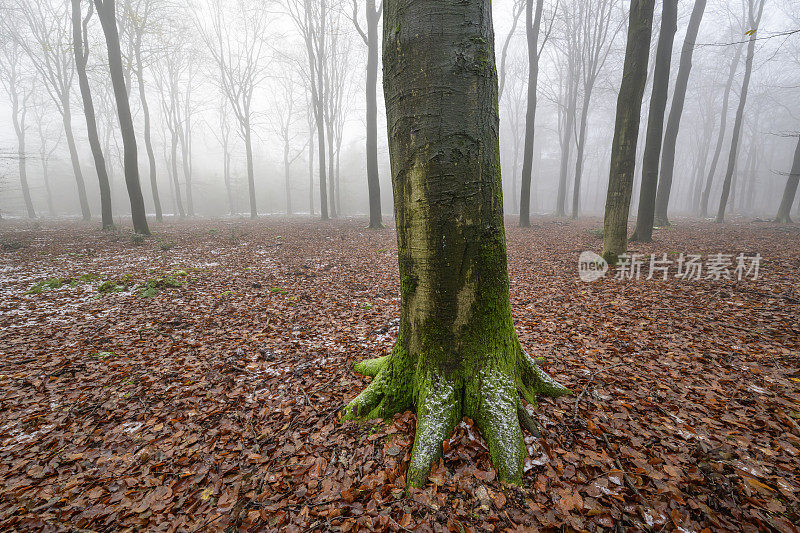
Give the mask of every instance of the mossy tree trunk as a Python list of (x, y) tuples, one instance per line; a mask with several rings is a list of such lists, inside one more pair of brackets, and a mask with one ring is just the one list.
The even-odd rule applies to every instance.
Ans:
[(646, 82), (654, 5), (654, 0), (631, 0), (626, 52), (622, 80), (618, 96), (614, 137), (612, 147), (609, 183), (605, 210), (604, 227), (603, 257), (611, 264), (616, 263), (618, 256), (627, 251), (627, 224), (634, 176), (636, 151), (642, 100)]
[(798, 140), (794, 155), (792, 167), (789, 175), (787, 181), (780, 206), (775, 221), (779, 223), (791, 223), (790, 212), (795, 197), (797, 193), (798, 185), (800, 182), (800, 134), (798, 134)]
[(512, 320), (507, 269), (498, 137), (497, 81), (490, 0), (469, 0), (445, 3), (435, 0), (390, 0), (385, 3), (383, 64), (401, 284), (401, 327), (392, 354), (356, 365), (356, 369), (375, 380), (346, 407), (345, 419), (388, 417), (411, 408), (417, 412), (417, 430), (406, 480), (411, 487), (425, 485), (433, 462), (441, 455), (442, 444), (463, 416), (474, 420), (486, 441), (501, 479), (520, 483), (525, 450), (520, 423), (531, 425), (521, 399), (535, 402), (537, 394), (557, 396), (570, 392), (547, 376), (521, 348)]
[(663, 0), (662, 9), (662, 20), (656, 54), (655, 66), (642, 167), (642, 177), (636, 226), (631, 241), (651, 242), (652, 238), (656, 196), (658, 184), (659, 165), (664, 127), (664, 119), (668, 92), (671, 61), (674, 36), (677, 30), (677, 20), (678, 4), (677, 0)]

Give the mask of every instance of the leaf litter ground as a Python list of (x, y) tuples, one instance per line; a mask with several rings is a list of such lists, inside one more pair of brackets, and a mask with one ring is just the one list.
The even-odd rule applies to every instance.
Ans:
[(350, 370), (353, 362), (388, 353), (397, 334), (399, 294), (394, 231), (367, 231), (361, 219), (324, 224), (303, 219), (268, 218), (255, 222), (241, 220), (172, 222), (157, 226), (156, 236), (143, 242), (122, 231), (107, 234), (78, 223), (3, 223), (0, 235), (0, 451), (0, 528), (7, 530), (78, 531), (355, 530), (434, 531), (639, 529), (652, 531), (797, 530), (800, 509), (800, 229), (742, 222), (721, 226), (689, 220), (657, 233), (653, 244), (632, 246), (640, 253), (761, 253), (763, 260), (757, 281), (579, 281), (576, 266), (580, 250), (599, 250), (598, 220), (575, 223), (543, 218), (528, 231), (507, 225), (513, 309), (521, 342), (532, 355), (545, 358), (544, 368), (577, 394), (557, 401), (544, 400), (533, 410), (543, 436), (526, 436), (529, 451), (523, 487), (502, 486), (495, 478), (485, 446), (468, 419), (458, 426), (425, 489), (405, 492), (404, 477), (413, 440), (414, 416), (408, 412), (385, 424), (338, 423), (339, 409), (369, 382)]

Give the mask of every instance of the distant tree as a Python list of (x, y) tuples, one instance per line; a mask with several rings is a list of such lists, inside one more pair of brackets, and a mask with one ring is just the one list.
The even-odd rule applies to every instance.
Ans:
[(13, 19), (10, 11), (3, 14), (4, 20), (16, 41), (29, 57), (61, 116), (77, 188), (79, 201), (84, 221), (92, 217), (77, 149), (72, 128), (71, 97), (72, 84), (75, 72), (72, 40), (70, 36), (70, 20), (69, 5), (65, 2), (52, 2), (48, 0), (8, 0), (13, 8)]
[(664, 127), (664, 119), (669, 87), (669, 80), (674, 36), (677, 30), (677, 22), (678, 0), (662, 0), (662, 19), (656, 53), (655, 66), (642, 165), (642, 174), (636, 226), (631, 241), (651, 242), (652, 237), (655, 203), (658, 184), (659, 165)]
[(522, 348), (514, 328), (509, 293), (498, 142), (497, 81), (490, 0), (469, 0), (447, 3), (436, 0), (387, 0), (384, 13), (384, 93), (386, 102), (398, 242), (401, 291), (400, 334), (390, 355), (356, 364), (356, 370), (375, 378), (369, 386), (346, 407), (345, 419), (387, 417), (410, 408), (417, 411), (416, 433), (406, 480), (413, 487), (425, 485), (433, 462), (442, 455), (442, 443), (465, 416), (474, 420), (486, 442), (501, 480), (520, 483), (526, 450), (521, 427), (535, 428), (522, 398), (533, 403), (540, 394), (554, 397), (570, 392), (543, 372)]
[(132, 220), (135, 232), (142, 235), (149, 235), (150, 233), (146, 217), (146, 212), (139, 179), (138, 162), (138, 152), (128, 94), (128, 90), (124, 78), (119, 36), (117, 24), (115, 0), (93, 0), (101, 23), (107, 46), (110, 75), (112, 81), (117, 108), (120, 130), (123, 143), (125, 180), (130, 203)]
[(216, 126), (209, 126), (209, 130), (219, 143), (223, 152), (223, 180), (225, 185), (228, 203), (229, 214), (233, 216), (236, 212), (234, 201), (231, 177), (231, 149), (230, 145), (231, 125), (229, 119), (227, 100), (222, 96), (217, 106), (217, 122)]
[(319, 170), (320, 211), (322, 220), (329, 220), (327, 181), (328, 173), (326, 166), (326, 141), (325, 112), (327, 96), (326, 73), (326, 63), (327, 49), (326, 30), (328, 23), (329, 9), (328, 0), (285, 0), (288, 13), (294, 22), (304, 43), (308, 62), (308, 72), (306, 78), (310, 89), (312, 105), (317, 133)]
[(643, 94), (646, 84), (654, 5), (654, 0), (631, 0), (626, 51), (622, 77), (617, 103), (615, 129), (612, 147), (609, 182), (605, 210), (603, 240), (603, 257), (611, 264), (615, 264), (619, 256), (627, 251), (627, 225), (635, 167), (635, 161)]
[(157, 221), (161, 222), (163, 215), (158, 187), (155, 153), (152, 144), (151, 123), (151, 115), (147, 95), (145, 80), (145, 44), (147, 36), (153, 32), (153, 26), (157, 24), (158, 16), (163, 13), (160, 0), (128, 0), (123, 3), (122, 16), (130, 33), (133, 50), (133, 67), (135, 71), (144, 121), (144, 142), (149, 164), (149, 177), (155, 212)]
[(705, 219), (708, 215), (708, 204), (715, 174), (717, 166), (724, 142), (727, 123), (730, 95), (743, 48), (743, 44), (737, 44), (733, 57), (730, 64), (728, 76), (724, 90), (722, 105), (720, 113), (720, 123), (717, 140), (700, 202), (700, 216)]
[(82, 20), (82, 13), (81, 0), (71, 0), (71, 14), (73, 51), (86, 124), (89, 143), (98, 177), (101, 202), (101, 216), (103, 229), (111, 229), (114, 224), (111, 192), (105, 159), (99, 138), (95, 111), (87, 70), (87, 65), (89, 54), (88, 24), (94, 12), (93, 4), (90, 0), (86, 16)]
[(383, 1), (376, 7), (376, 0), (364, 0), (365, 21), (366, 31), (362, 29), (358, 21), (358, 0), (353, 0), (353, 7), (352, 20), (359, 34), (367, 47), (366, 86), (366, 142), (367, 176), (370, 218), (369, 227), (375, 229), (383, 228), (381, 208), (381, 201), (377, 149), (377, 85), (379, 41), (379, 29), (378, 24), (381, 17)]
[(196, 24), (200, 35), (218, 70), (218, 81), (220, 89), (227, 99), (238, 125), (238, 132), (245, 145), (251, 218), (257, 218), (257, 212), (254, 170), (252, 130), (254, 114), (253, 103), (253, 94), (266, 75), (268, 48), (265, 44), (265, 36), (270, 20), (270, 11), (260, 2), (241, 0), (234, 2), (226, 2), (222, 0), (209, 0), (209, 10), (204, 12), (207, 18), (197, 17)]
[(499, 83), (498, 99), (500, 102), (503, 98), (507, 72), (506, 64), (507, 60), (508, 49), (517, 27), (519, 19), (528, 4), (527, 0), (514, 0), (512, 11), (512, 25), (505, 39), (502, 47), (498, 71)]
[(779, 223), (792, 223), (790, 213), (798, 188), (798, 183), (800, 183), (800, 134), (797, 134), (798, 140), (794, 154), (792, 167), (788, 176), (785, 188), (775, 221)]
[(39, 157), (42, 169), (42, 176), (45, 187), (46, 199), (48, 210), (48, 214), (52, 217), (56, 215), (53, 202), (53, 196), (49, 173), (49, 166), (50, 160), (55, 152), (59, 147), (63, 134), (63, 130), (53, 131), (49, 118), (51, 110), (43, 98), (37, 98), (34, 102), (33, 110), (36, 123), (39, 141)]
[(510, 127), (512, 151), (511, 180), (510, 196), (512, 200), (512, 211), (515, 215), (519, 212), (518, 180), (519, 176), (519, 158), (524, 139), (525, 115), (524, 111), (526, 103), (527, 89), (524, 59), (518, 56), (513, 59), (508, 67), (505, 98), (501, 101), (505, 105), (506, 113)]
[(577, 4), (577, 18), (581, 49), (579, 65), (582, 93), (582, 103), (576, 142), (576, 158), (572, 205), (572, 219), (577, 218), (579, 213), (581, 189), (588, 117), (592, 95), (600, 73), (607, 59), (617, 35), (623, 26), (613, 15), (619, 6), (617, 0), (580, 0)]
[(523, 163), (522, 167), (519, 216), (519, 226), (524, 227), (530, 227), (530, 207), (531, 187), (533, 168), (533, 154), (537, 100), (537, 92), (539, 68), (539, 61), (543, 47), (549, 36), (549, 32), (552, 28), (552, 23), (540, 45), (539, 40), (544, 0), (525, 0), (525, 20), (528, 63), (528, 88), (525, 125), (525, 134), (523, 148)]
[(752, 70), (756, 39), (756, 33), (762, 17), (765, 0), (747, 0), (747, 22), (750, 29), (748, 31), (750, 35), (745, 63), (745, 68), (737, 111), (732, 132), (731, 147), (728, 160), (728, 164), (717, 214), (716, 222), (720, 223), (724, 222), (724, 218), (730, 192), (731, 184), (737, 160), (739, 143)]
[(19, 45), (1, 25), (0, 28), (0, 83), (3, 87), (12, 107), (11, 114), (13, 128), (17, 138), (17, 158), (20, 183), (28, 218), (36, 218), (27, 177), (26, 120), (29, 107), (29, 103), (34, 91), (32, 81), (25, 74), (23, 70), (23, 54)]
[(297, 103), (297, 81), (292, 75), (292, 70), (287, 67), (285, 75), (277, 78), (277, 84), (276, 99), (274, 105), (274, 114), (273, 126), (282, 143), (286, 213), (293, 214), (291, 194), (291, 165), (305, 152), (306, 144), (299, 149), (293, 149), (298, 133), (294, 127), (299, 117), (299, 111)]
[[(689, 77), (692, 67), (692, 59), (700, 24), (705, 10), (706, 0), (695, 0), (688, 25), (681, 53), (672, 101), (663, 140), (654, 217), (655, 223), (660, 226), (669, 224), (668, 216), (668, 208), (673, 176), (678, 133), (682, 116)], [(644, 237), (647, 237), (646, 231)]]

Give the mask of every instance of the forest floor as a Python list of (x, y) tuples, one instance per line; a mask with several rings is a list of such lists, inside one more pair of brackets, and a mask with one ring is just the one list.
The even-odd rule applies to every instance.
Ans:
[(55, 531), (373, 530), (460, 531), (527, 529), (688, 531), (761, 530), (797, 531), (800, 509), (800, 228), (745, 221), (722, 225), (684, 220), (657, 232), (653, 243), (631, 247), (641, 253), (761, 254), (758, 280), (616, 280), (611, 275), (589, 284), (578, 280), (578, 253), (600, 249), (599, 221), (536, 220), (533, 228), (521, 230), (508, 221), (508, 243), (512, 302), (521, 343), (532, 355), (545, 358), (544, 368), (575, 392), (575, 396), (543, 401), (533, 409), (543, 436), (525, 436), (529, 450), (523, 487), (505, 486), (496, 480), (484, 443), (468, 420), (459, 425), (425, 489), (406, 492), (404, 482), (416, 421), (410, 412), (385, 423), (340, 423), (338, 410), (370, 381), (352, 372), (351, 363), (389, 352), (397, 333), (399, 296), (395, 231), (369, 231), (362, 219), (331, 222), (266, 217), (260, 220), (176, 221), (155, 225), (155, 236), (138, 243), (128, 231), (100, 232), (93, 226), (68, 222), (1, 222), (0, 244), (0, 529)]

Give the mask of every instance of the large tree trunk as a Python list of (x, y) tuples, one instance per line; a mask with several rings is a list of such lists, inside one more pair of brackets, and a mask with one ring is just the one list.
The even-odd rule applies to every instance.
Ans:
[(642, 174), (636, 227), (630, 240), (637, 241), (650, 242), (652, 238), (656, 194), (658, 185), (659, 164), (664, 124), (664, 118), (668, 92), (672, 51), (675, 33), (677, 29), (677, 0), (663, 0), (662, 9), (662, 20), (656, 54), (655, 65), (642, 168)]
[(366, 0), (367, 40), (368, 57), (367, 63), (366, 98), (366, 140), (367, 174), (370, 218), (369, 227), (375, 229), (383, 228), (382, 217), (377, 148), (377, 95), (378, 51), (379, 47), (378, 40), (378, 25), (381, 14), (380, 9), (376, 9), (374, 0)]
[(776, 216), (775, 222), (782, 223), (792, 223), (790, 213), (797, 191), (800, 180), (800, 135), (798, 135), (798, 140), (795, 151), (791, 170), (787, 180), (786, 185), (778, 212)]
[(619, 255), (627, 251), (627, 225), (635, 167), (636, 149), (638, 138), (642, 99), (646, 83), (654, 4), (654, 0), (632, 0), (631, 4), (626, 51), (622, 80), (618, 96), (614, 137), (612, 147), (609, 183), (605, 210), (604, 227), (603, 258), (611, 264), (615, 264)]
[(87, 134), (98, 178), (100, 191), (102, 224), (103, 229), (113, 228), (113, 216), (111, 192), (107, 169), (97, 129), (96, 118), (86, 67), (88, 55), (88, 44), (85, 40), (86, 26), (91, 15), (91, 8), (82, 25), (81, 18), (81, 0), (71, 0), (72, 6), (71, 18), (72, 22), (73, 48), (84, 112), (87, 125)]
[(740, 59), (743, 46), (740, 44), (737, 48), (731, 63), (727, 80), (723, 96), (722, 108), (720, 114), (720, 126), (717, 141), (702, 195), (700, 205), (700, 216), (705, 219), (708, 215), (708, 203), (715, 173), (723, 145), (725, 136), (730, 94)]
[(78, 194), (83, 220), (91, 220), (91, 212), (88, 201), (78, 153), (73, 134), (71, 122), (71, 112), (68, 94), (61, 102), (62, 108), (62, 120), (69, 153), (78, 191)]
[(695, 0), (681, 53), (672, 102), (663, 141), (660, 172), (655, 207), (655, 223), (660, 226), (668, 225), (668, 208), (673, 176), (676, 146), (689, 78), (692, 66), (692, 57), (700, 24), (705, 10), (706, 0)]
[[(716, 219), (717, 223), (723, 223), (734, 171), (736, 166), (739, 144), (752, 69), (753, 59), (755, 51), (755, 33), (753, 33), (748, 43), (744, 74), (741, 91), (732, 133), (731, 146), (726, 173)], [(763, 11), (765, 0), (749, 0), (748, 22), (750, 27), (755, 30), (760, 22)], [(754, 5), (754, 1), (759, 4)]]
[(146, 213), (139, 180), (138, 163), (138, 154), (135, 134), (126, 85), (123, 73), (119, 36), (117, 26), (115, 10), (115, 0), (94, 0), (107, 44), (110, 73), (115, 97), (123, 145), (125, 177), (127, 189), (130, 201), (132, 219), (135, 232), (144, 235), (150, 234), (146, 218)]
[(137, 41), (135, 50), (136, 58), (136, 72), (138, 83), (140, 100), (144, 117), (144, 135), (145, 145), (149, 163), (149, 172), (151, 188), (156, 216), (158, 222), (162, 221), (163, 215), (158, 189), (157, 178), (157, 167), (151, 137), (151, 122), (144, 81), (144, 72), (141, 54), (141, 42)]
[(394, 413), (415, 408), (417, 416), (416, 434), (406, 480), (413, 487), (426, 483), (432, 464), (442, 453), (442, 443), (465, 416), (474, 420), (486, 441), (500, 479), (520, 483), (526, 451), (519, 420), (531, 421), (521, 398), (534, 402), (538, 393), (555, 396), (570, 392), (547, 376), (521, 348), (512, 321), (507, 268), (498, 139), (497, 83), (490, 0), (443, 2), (436, 0), (388, 0), (384, 17), (384, 91), (386, 101), (401, 280), (401, 322), (399, 336), (391, 355), (356, 365), (359, 371), (376, 379), (346, 407), (345, 418), (389, 417)]
[[(541, 17), (543, 9), (543, 0), (532, 0), (526, 0), (526, 32), (528, 59), (528, 85), (523, 154), (519, 216), (519, 226), (524, 227), (530, 227), (531, 186), (533, 167), (533, 154), (535, 126), (535, 119), (537, 103), (538, 63), (538, 38), (541, 22)], [(534, 1), (536, 2), (535, 15), (533, 8)]]

